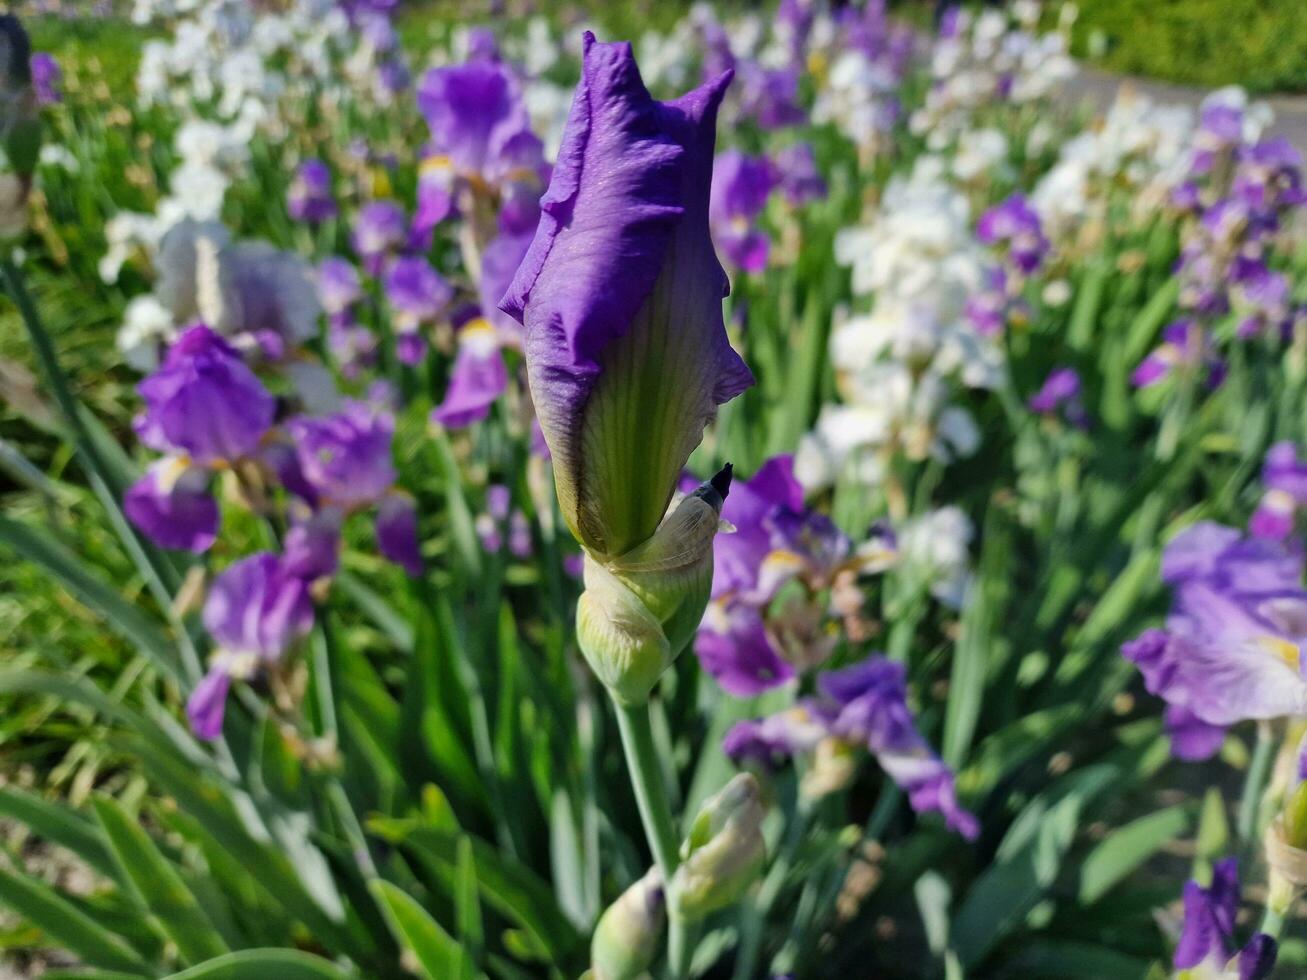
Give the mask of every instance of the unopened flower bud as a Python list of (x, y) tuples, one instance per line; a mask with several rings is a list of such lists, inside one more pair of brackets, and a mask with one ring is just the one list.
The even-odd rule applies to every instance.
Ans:
[(653, 962), (664, 930), (666, 917), (665, 898), (661, 872), (655, 867), (626, 890), (602, 915), (596, 928), (591, 945), (591, 975), (594, 980), (637, 980)]
[(729, 464), (715, 478), (681, 500), (648, 539), (621, 556), (606, 559), (587, 553), (585, 564), (585, 591), (578, 602), (577, 631), (579, 644), (594, 672), (619, 701), (628, 704), (643, 704), (656, 681), (688, 643), (703, 616), (711, 589), (713, 560), (712, 543), (732, 474)]
[(706, 801), (696, 817), (682, 846), (682, 863), (676, 871), (670, 892), (678, 915), (693, 922), (734, 903), (761, 873), (765, 860), (765, 843), (760, 829), (765, 813), (759, 785), (754, 775), (742, 773), (737, 775), (718, 793)]

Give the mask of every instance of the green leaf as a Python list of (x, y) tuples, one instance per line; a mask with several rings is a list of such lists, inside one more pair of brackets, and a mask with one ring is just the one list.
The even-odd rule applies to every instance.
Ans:
[(385, 911), (396, 939), (416, 957), (423, 975), (429, 980), (446, 980), (450, 978), (466, 978), (472, 976), (471, 960), (456, 940), (427, 913), (415, 899), (393, 883), (382, 880), (374, 880), (369, 884), (373, 894)]
[(357, 974), (345, 971), (328, 960), (302, 952), (286, 949), (261, 949), (231, 953), (172, 975), (167, 980), (275, 980), (356, 980)]
[(62, 947), (73, 953), (90, 965), (142, 975), (153, 975), (140, 956), (119, 937), (105, 929), (78, 908), (47, 885), (26, 876), (0, 868), (0, 903), (29, 921)]
[[(479, 839), (466, 837), (472, 843), (472, 853), (476, 863), (478, 885), (487, 902), (505, 916), (521, 925), (534, 947), (546, 952), (554, 962), (563, 962), (583, 944), (583, 938), (567, 919), (559, 907), (551, 889), (524, 866), (505, 861), (495, 849)], [(457, 866), (460, 836), (400, 821), (377, 820), (372, 823), (375, 831), (410, 849), (449, 882)]]
[(21, 556), (41, 568), (69, 591), (71, 595), (92, 611), (102, 616), (118, 632), (141, 649), (155, 666), (174, 679), (181, 679), (175, 644), (154, 622), (97, 575), (76, 555), (44, 531), (0, 515), (0, 541), (14, 549)]
[(12, 786), (0, 787), (0, 814), (20, 822), (40, 838), (67, 848), (108, 879), (117, 879), (119, 871), (101, 835), (91, 822), (70, 809)]
[(459, 940), (474, 962), (479, 961), (484, 942), (480, 904), (478, 894), (477, 872), (470, 836), (464, 835), (459, 838), (457, 854), (455, 901)]
[(182, 959), (188, 963), (199, 963), (227, 952), (227, 947), (177, 870), (165, 857), (135, 819), (130, 816), (111, 797), (101, 796), (93, 801), (94, 809), (121, 869), (120, 876), (129, 881), (136, 898), (157, 920), (164, 935), (176, 945)]
[(1110, 834), (1087, 855), (1081, 866), (1079, 899), (1082, 904), (1090, 904), (1098, 900), (1166, 844), (1188, 830), (1191, 822), (1189, 808), (1179, 805), (1140, 817)]

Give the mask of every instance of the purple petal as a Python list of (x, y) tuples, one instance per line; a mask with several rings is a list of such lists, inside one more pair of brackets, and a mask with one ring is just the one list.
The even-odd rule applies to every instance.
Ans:
[(738, 697), (750, 697), (788, 682), (796, 675), (793, 666), (783, 659), (768, 636), (761, 615), (757, 610), (736, 602), (726, 611), (713, 609), (696, 636), (695, 650), (705, 670), (714, 677), (724, 690)]
[(467, 324), (460, 334), (459, 350), (451, 372), (450, 382), (444, 400), (432, 413), (432, 420), (448, 428), (462, 428), (484, 419), (488, 415), (490, 407), (507, 388), (507, 371), (493, 327), (487, 321), (481, 320)]
[(219, 508), (208, 488), (208, 473), (191, 468), (178, 477), (170, 473), (179, 463), (172, 459), (164, 459), (150, 468), (125, 494), (123, 504), (124, 511), (133, 524), (160, 547), (202, 553), (214, 543), (219, 524)]
[(230, 689), (231, 679), (224, 669), (216, 667), (210, 670), (194, 689), (186, 704), (186, 711), (193, 733), (201, 740), (212, 741), (218, 738), (222, 732), (226, 701)]
[(384, 498), (378, 507), (376, 519), (376, 533), (379, 550), (384, 557), (403, 568), (410, 577), (417, 578), (423, 574), (424, 564), (420, 553), (417, 524), (416, 505), (412, 498), (401, 494), (393, 494)]

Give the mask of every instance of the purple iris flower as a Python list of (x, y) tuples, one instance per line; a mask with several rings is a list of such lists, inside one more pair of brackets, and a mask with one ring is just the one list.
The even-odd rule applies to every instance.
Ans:
[(186, 468), (184, 463), (172, 457), (165, 457), (150, 467), (142, 478), (126, 491), (123, 502), (124, 511), (133, 524), (160, 547), (202, 553), (214, 543), (219, 524), (219, 509), (208, 488), (209, 474), (202, 469)]
[(323, 504), (334, 504), (349, 511), (374, 503), (391, 488), (396, 478), (391, 446), (394, 429), (393, 415), (365, 403), (350, 400), (340, 412), (326, 417), (300, 416), (288, 420), (287, 428), (295, 442), (300, 470)]
[(839, 707), (831, 731), (852, 742), (864, 742), (890, 777), (906, 792), (914, 810), (941, 812), (950, 827), (970, 840), (978, 835), (979, 827), (975, 817), (957, 804), (953, 776), (947, 766), (935, 755), (917, 729), (907, 704), (906, 669), (903, 664), (880, 656), (872, 656), (858, 664), (822, 675), (818, 682), (822, 693)]
[(62, 101), (60, 86), (62, 79), (62, 71), (54, 55), (44, 52), (33, 53), (30, 59), (30, 70), (32, 86), (38, 105), (44, 106), (58, 103)]
[(287, 573), (306, 581), (312, 581), (333, 575), (339, 566), (340, 538), (342, 515), (336, 508), (328, 507), (317, 512), (304, 521), (293, 525), (285, 536), (283, 547), (283, 565)]
[(396, 202), (389, 200), (377, 200), (364, 205), (359, 211), (354, 223), (352, 235), (352, 244), (356, 253), (365, 260), (365, 265), (372, 275), (378, 274), (386, 254), (399, 248), (405, 243), (407, 230), (407, 219), (403, 208)]
[(489, 413), (490, 407), (507, 387), (507, 371), (493, 325), (483, 319), (477, 319), (465, 324), (459, 334), (459, 347), (451, 373), (449, 385), (444, 400), (432, 411), (432, 420), (447, 428), (462, 428), (484, 419)]
[(274, 421), (275, 400), (231, 346), (206, 326), (198, 325), (184, 331), (169, 350), (162, 367), (137, 385), (146, 409), (132, 424), (144, 444), (161, 452), (184, 454), (200, 466), (233, 461), (254, 452)]
[(712, 594), (714, 598), (734, 593), (752, 594), (757, 588), (762, 567), (773, 548), (770, 518), (779, 510), (801, 511), (803, 507), (803, 490), (793, 473), (793, 456), (783, 455), (768, 460), (750, 480), (735, 482), (722, 510), (722, 518), (737, 528), (733, 534), (719, 534), (714, 540), (714, 568)]
[(1265, 492), (1249, 522), (1249, 531), (1256, 537), (1282, 541), (1292, 535), (1297, 514), (1307, 507), (1307, 460), (1300, 459), (1293, 443), (1285, 441), (1274, 444), (1266, 454), (1262, 475)]
[(336, 215), (337, 207), (332, 191), (332, 175), (327, 165), (321, 159), (309, 159), (300, 164), (287, 193), (287, 208), (291, 219), (317, 224)]
[(767, 719), (739, 723), (724, 737), (723, 748), (731, 759), (771, 765), (786, 756), (809, 751), (828, 736), (846, 743), (865, 745), (893, 781), (904, 789), (915, 811), (939, 811), (952, 829), (971, 840), (980, 832), (976, 818), (957, 803), (953, 774), (919, 733), (907, 703), (905, 665), (876, 654), (854, 665), (822, 675), (818, 682), (820, 697), (802, 701), (793, 708)]
[(775, 166), (764, 156), (752, 157), (733, 149), (719, 154), (714, 164), (709, 213), (714, 242), (719, 247), (729, 263), (747, 272), (756, 273), (766, 268), (771, 243), (766, 234), (757, 228), (756, 223), (779, 179)]
[(1008, 255), (1016, 269), (1027, 276), (1038, 269), (1049, 249), (1049, 243), (1043, 233), (1039, 215), (1028, 203), (1024, 195), (1017, 193), (985, 212), (977, 224), (977, 237), (986, 245), (1006, 245)]
[(1028, 403), (1031, 410), (1049, 416), (1062, 411), (1067, 421), (1073, 425), (1083, 428), (1088, 426), (1088, 419), (1080, 397), (1081, 391), (1081, 382), (1078, 374), (1073, 368), (1066, 367), (1056, 369), (1050, 373), (1039, 390), (1030, 399)]
[[(1213, 865), (1211, 884), (1205, 888), (1191, 880), (1184, 887), (1184, 927), (1173, 958), (1176, 970), (1189, 970), (1204, 966), (1223, 973), (1234, 957), (1233, 948), (1240, 893), (1236, 858), (1227, 858)], [(1265, 980), (1275, 965), (1278, 949), (1275, 939), (1259, 932), (1237, 955), (1237, 964), (1240, 980)]]
[(530, 133), (528, 117), (517, 78), (509, 66), (495, 61), (479, 59), (463, 64), (432, 69), (422, 78), (417, 95), (418, 105), (430, 128), (435, 148), (448, 159), (457, 172), (466, 176), (478, 176), (496, 182), (509, 174), (508, 170), (530, 161), (539, 162), (543, 155), (540, 141)]
[(397, 313), (401, 329), (412, 328), (434, 321), (454, 297), (453, 288), (432, 266), (426, 258), (418, 256), (398, 257), (390, 266), (385, 275), (385, 288), (387, 300)]
[(761, 612), (755, 608), (739, 602), (723, 607), (714, 603), (696, 636), (694, 648), (704, 669), (729, 693), (738, 697), (750, 697), (785, 683), (796, 676), (795, 668), (783, 658), (768, 634)]
[(752, 61), (737, 63), (737, 72), (740, 82), (740, 102), (743, 115), (756, 121), (762, 129), (772, 130), (805, 124), (808, 114), (799, 102), (799, 71), (792, 67), (768, 68)]
[(422, 575), (424, 567), (419, 545), (416, 506), (413, 498), (401, 493), (391, 493), (382, 498), (377, 510), (375, 530), (379, 550), (384, 557), (401, 567), (411, 577), (416, 578)]
[(317, 283), (319, 299), (325, 312), (333, 318), (343, 314), (362, 298), (362, 285), (356, 267), (346, 259), (334, 256), (323, 260), (317, 268)]
[[(559, 501), (570, 529), (596, 554), (620, 554), (649, 537), (663, 518), (681, 469), (716, 407), (750, 386), (753, 376), (727, 340), (720, 306), (729, 284), (714, 254), (707, 225), (716, 111), (730, 76), (724, 76), (670, 103), (655, 102), (643, 84), (629, 44), (600, 44), (587, 32), (582, 73), (534, 240), (500, 306), (525, 326), (525, 353), (532, 398), (552, 454)], [(650, 391), (656, 391), (660, 415), (667, 422), (650, 439), (602, 439), (598, 434), (642, 413)]]
[(213, 740), (221, 733), (225, 701), (232, 680), (252, 677), (264, 666), (277, 662), (312, 627), (314, 612), (306, 581), (289, 573), (279, 558), (271, 553), (257, 553), (230, 566), (214, 580), (203, 608), (203, 622), (219, 648), (206, 678), (194, 690), (186, 706), (193, 730), (200, 739)]
[(1194, 320), (1184, 319), (1171, 324), (1163, 330), (1162, 343), (1146, 356), (1131, 375), (1131, 382), (1137, 387), (1149, 387), (1162, 382), (1176, 371), (1195, 371), (1205, 368), (1208, 386), (1217, 388), (1224, 377), (1224, 363), (1214, 352), (1214, 346), (1209, 332)]
[(818, 168), (811, 143), (799, 142), (782, 149), (776, 156), (776, 170), (779, 176), (780, 186), (789, 204), (794, 207), (800, 207), (812, 201), (824, 199), (827, 193), (827, 185)]

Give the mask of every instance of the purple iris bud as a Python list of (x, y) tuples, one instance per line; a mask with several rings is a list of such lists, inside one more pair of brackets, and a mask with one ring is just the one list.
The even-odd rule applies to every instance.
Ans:
[(379, 551), (385, 557), (402, 568), (410, 577), (417, 578), (423, 574), (424, 565), (419, 546), (416, 505), (414, 499), (404, 494), (392, 493), (382, 498), (377, 510), (375, 529)]
[(507, 387), (507, 371), (493, 326), (483, 319), (476, 319), (465, 325), (459, 333), (459, 347), (451, 372), (449, 385), (444, 400), (432, 412), (433, 421), (447, 428), (462, 428), (484, 419), (489, 413), (490, 407)]
[(214, 543), (219, 524), (219, 509), (208, 487), (209, 475), (201, 469), (189, 468), (176, 458), (166, 457), (150, 467), (142, 478), (126, 491), (123, 502), (124, 511), (133, 524), (160, 547), (202, 553)]
[(988, 245), (1004, 244), (1013, 265), (1021, 272), (1028, 275), (1039, 267), (1049, 248), (1049, 244), (1043, 233), (1039, 215), (1028, 203), (1024, 195), (1017, 193), (985, 212), (977, 224), (977, 235), (980, 241)]
[(794, 667), (783, 659), (768, 635), (761, 613), (755, 608), (739, 603), (734, 603), (724, 607), (718, 604), (711, 605), (706, 618), (697, 635), (694, 648), (705, 670), (714, 677), (725, 691), (738, 697), (750, 697), (785, 683), (795, 677)]
[(424, 257), (413, 256), (397, 258), (386, 273), (385, 288), (388, 301), (398, 314), (403, 326), (412, 327), (435, 320), (453, 298), (453, 288), (431, 265)]
[(337, 206), (332, 191), (332, 175), (327, 165), (321, 159), (310, 159), (301, 163), (295, 174), (287, 194), (287, 208), (291, 219), (317, 224), (337, 214)]
[(752, 157), (733, 149), (719, 154), (714, 164), (709, 211), (714, 242), (731, 264), (747, 272), (756, 273), (765, 269), (770, 249), (770, 239), (755, 225), (779, 179), (775, 167), (765, 156)]
[(322, 261), (317, 268), (317, 282), (319, 299), (325, 312), (330, 316), (335, 317), (345, 312), (362, 298), (362, 288), (358, 271), (352, 263), (340, 257), (331, 257)]
[(250, 676), (259, 665), (278, 661), (312, 627), (314, 615), (307, 584), (289, 571), (276, 555), (264, 552), (252, 555), (229, 566), (213, 581), (203, 611), (203, 623), (223, 653), (232, 658), (247, 658), (249, 663), (232, 665), (228, 672), (235, 676)]
[[(680, 471), (716, 407), (750, 386), (753, 377), (726, 337), (720, 305), (729, 283), (713, 252), (707, 225), (716, 111), (730, 76), (723, 76), (669, 104), (654, 101), (643, 84), (629, 44), (600, 44), (585, 34), (583, 70), (534, 239), (500, 307), (524, 324), (526, 362), (533, 401), (553, 458), (558, 498), (568, 525), (587, 548), (600, 555), (618, 555), (650, 537), (663, 519)], [(622, 426), (641, 425), (655, 410), (668, 424), (620, 436)]]
[(58, 103), (62, 101), (60, 86), (62, 79), (62, 71), (54, 56), (45, 52), (33, 53), (30, 59), (30, 70), (32, 87), (38, 105), (44, 106)]
[(274, 421), (275, 400), (231, 346), (206, 326), (198, 325), (185, 330), (169, 350), (162, 367), (137, 385), (146, 409), (132, 424), (143, 443), (161, 452), (182, 453), (201, 466), (238, 459), (254, 452)]
[(818, 681), (822, 693), (839, 707), (832, 725), (833, 732), (846, 740), (865, 743), (889, 776), (907, 793), (911, 805), (918, 811), (939, 811), (950, 827), (966, 838), (974, 840), (980, 829), (975, 817), (957, 804), (952, 772), (934, 753), (918, 731), (907, 704), (906, 669), (903, 664), (880, 656), (873, 656), (858, 664), (825, 674)]
[(530, 134), (528, 117), (517, 78), (508, 66), (495, 61), (476, 60), (463, 64), (432, 69), (422, 78), (417, 95), (418, 105), (430, 128), (435, 148), (447, 157), (455, 170), (462, 175), (476, 175), (496, 180), (506, 175), (505, 161), (511, 158), (518, 163), (524, 153), (532, 154), (537, 162), (543, 157), (541, 143)]
[(1165, 714), (1165, 727), (1171, 739), (1171, 751), (1175, 757), (1184, 761), (1204, 761), (1214, 756), (1224, 744), (1226, 730), (1224, 726), (1207, 724), (1186, 707), (1178, 705), (1169, 705)]
[(283, 546), (283, 563), (286, 573), (310, 582), (336, 573), (339, 563), (341, 514), (333, 508), (327, 508), (313, 515), (306, 521), (296, 524), (286, 533)]
[(806, 143), (796, 143), (781, 150), (776, 157), (776, 169), (779, 175), (781, 189), (791, 206), (799, 207), (812, 201), (824, 199), (827, 193), (827, 184), (818, 169), (812, 145)]
[(392, 200), (379, 200), (368, 203), (361, 208), (355, 220), (352, 236), (353, 250), (366, 259), (375, 260), (400, 247), (406, 241), (407, 221), (403, 208)]
[(351, 510), (372, 504), (390, 489), (396, 478), (391, 447), (395, 421), (390, 413), (359, 401), (350, 400), (340, 412), (324, 417), (300, 416), (290, 419), (286, 425), (295, 443), (299, 465), (305, 479), (323, 503)]
[(1080, 393), (1081, 385), (1078, 374), (1073, 368), (1060, 368), (1052, 371), (1040, 389), (1029, 401), (1030, 410), (1042, 413), (1054, 413), (1061, 405), (1078, 397)]

